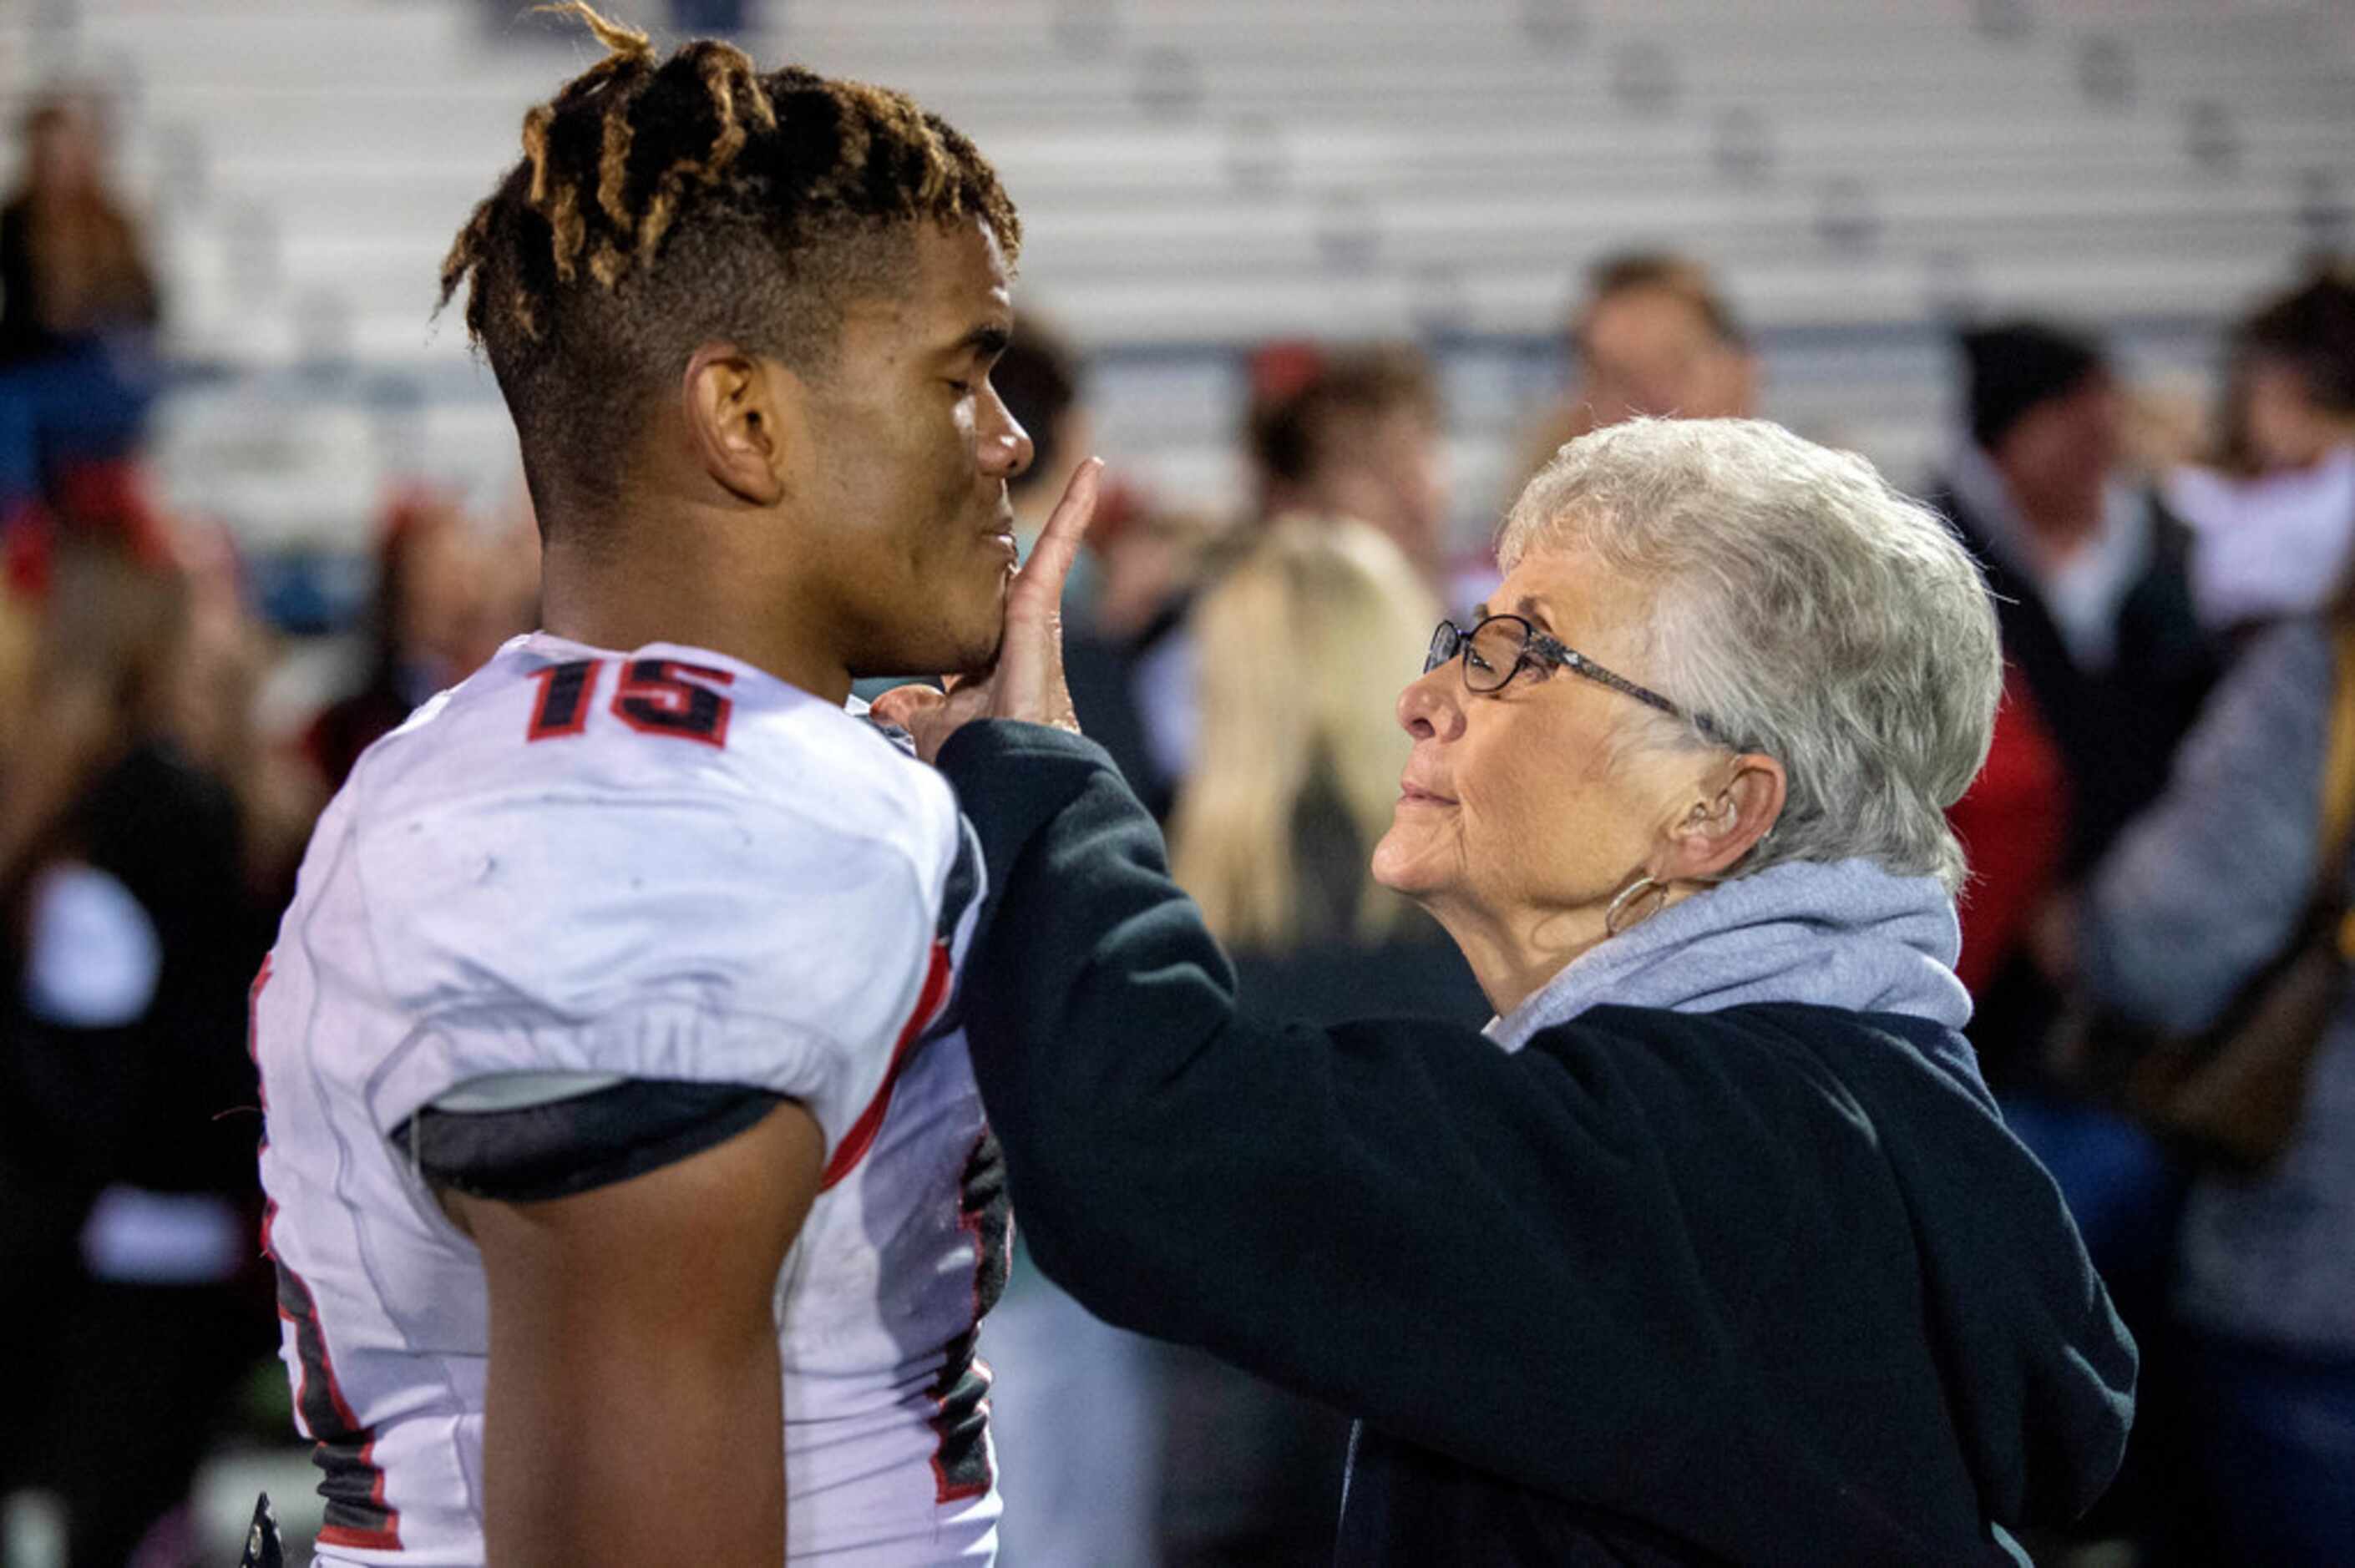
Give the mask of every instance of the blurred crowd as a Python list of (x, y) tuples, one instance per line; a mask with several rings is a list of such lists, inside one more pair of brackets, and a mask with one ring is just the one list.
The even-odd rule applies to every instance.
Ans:
[[(2231, 330), (2212, 407), (2153, 407), (2089, 333), (2038, 319), (1990, 320), (1956, 339), (1960, 430), (1936, 474), (1891, 476), (1934, 493), (1998, 593), (2010, 684), (1987, 768), (1954, 813), (1976, 874), (1962, 916), (1976, 1044), (2015, 1129), (2051, 1168), (2146, 1351), (2144, 1403), (2128, 1473), (2083, 1535), (2137, 1543), (2146, 1563), (2326, 1561), (2355, 1520), (2355, 1002), (2338, 963), (2355, 746), (2342, 649), (2355, 647), (2355, 272), (2315, 263)], [(161, 507), (142, 453), (163, 298), (133, 217), (107, 183), (101, 107), (71, 95), (43, 101), (23, 122), (24, 177), (0, 216), (0, 943), (10, 981), (0, 1052), (0, 1306), (20, 1349), (13, 1414), (0, 1433), (0, 1489), (58, 1499), (76, 1563), (197, 1562), (185, 1499), (198, 1462), (227, 1437), (283, 1441), (284, 1414), (243, 1407), (278, 1332), (261, 1258), (244, 993), (273, 934), (310, 822), (364, 748), (536, 620), (537, 547), (527, 514), (484, 515), (422, 488), (387, 497), (376, 552), (376, 593), (346, 691), (293, 719), (259, 700), (291, 641), (261, 620), (233, 524)], [(1374, 1012), (1484, 1021), (1489, 1011), (1451, 944), (1366, 875), (1409, 746), (1392, 709), (1440, 616), (1471, 610), (1496, 579), (1483, 553), (1455, 549), (1448, 519), (1508, 501), (1455, 493), (1440, 376), (1414, 344), (1276, 343), (1256, 352), (1234, 424), (1253, 503), (1229, 518), (1115, 476), (1069, 601), (1071, 680), (1082, 720), (1169, 828), (1175, 872), (1233, 955), (1250, 1008), (1322, 1021)], [(1012, 1565), (1327, 1562), (1347, 1432), (1335, 1415), (1197, 1357), (1100, 1327), (1029, 1269), (987, 1325)], [(1565, 394), (1529, 421), (1528, 468), (1568, 438), (1641, 413), (1701, 418), (1772, 411), (1762, 363), (1732, 302), (1691, 260), (1631, 251), (1580, 281), (1564, 342)], [(1027, 320), (995, 379), (1038, 449), (1013, 502), (1028, 538), (1093, 440), (1085, 352)], [(2182, 1090), (2287, 963), (2327, 951), (2326, 1017), (2275, 1053), (2264, 1126), (2189, 1112)]]

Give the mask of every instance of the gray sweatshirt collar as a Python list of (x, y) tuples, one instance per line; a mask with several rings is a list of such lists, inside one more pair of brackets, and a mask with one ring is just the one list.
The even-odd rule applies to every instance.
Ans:
[(1518, 1051), (1538, 1032), (1604, 1004), (1705, 1012), (1764, 1001), (1913, 1015), (1958, 1032), (1971, 1016), (1971, 1000), (1952, 969), (1960, 950), (1959, 925), (1952, 898), (1934, 877), (1900, 877), (1866, 860), (1789, 863), (1732, 881), (1678, 904), (1586, 951), (1508, 1015), (1491, 1021), (1487, 1033), (1508, 1051)]

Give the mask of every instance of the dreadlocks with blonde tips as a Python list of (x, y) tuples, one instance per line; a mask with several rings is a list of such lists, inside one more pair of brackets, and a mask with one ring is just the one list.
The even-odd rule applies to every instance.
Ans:
[(589, 461), (627, 449), (634, 390), (654, 393), (670, 386), (699, 343), (724, 338), (815, 375), (826, 371), (848, 298), (907, 287), (915, 265), (905, 226), (979, 218), (994, 232), (1010, 267), (1019, 253), (1020, 223), (994, 171), (967, 138), (900, 92), (788, 67), (763, 75), (741, 48), (717, 40), (690, 41), (662, 60), (647, 37), (572, 0), (538, 8), (581, 21), (609, 52), (523, 118), (520, 159), (458, 234), (440, 273), (443, 305), (465, 285), (468, 334), (490, 361), (516, 418), (535, 493), (559, 479), (576, 490)]

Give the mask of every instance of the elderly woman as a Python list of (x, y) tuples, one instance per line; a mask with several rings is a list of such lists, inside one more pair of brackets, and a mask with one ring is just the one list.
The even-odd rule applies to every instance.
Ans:
[(1238, 1016), (1227, 963), (1165, 871), (1161, 841), (1098, 750), (1068, 732), (1051, 652), (1051, 580), (1070, 528), (1009, 593), (1007, 641), (989, 683), (890, 705), (958, 788), (985, 844), (996, 901), (967, 975), (973, 1059), (1037, 1260), (1111, 1321), (1201, 1346), (1359, 1417), (1338, 1545), (1342, 1562), (1963, 1563), (2022, 1560), (2011, 1531), (2073, 1517), (2107, 1484), (2128, 1425), (2136, 1359), (2046, 1174), (2004, 1128), (1959, 1033), (1969, 1005), (1953, 972), (1961, 856), (1942, 819), (1985, 755), (2000, 679), (1995, 620), (1977, 571), (1933, 514), (1891, 491), (1869, 466), (1758, 422), (1636, 422), (1572, 442), (1528, 487), (1503, 532), (1503, 586), (1468, 627), (1443, 624), (1397, 710), (1414, 744), (1375, 874), (1429, 909), (1462, 948), (1498, 1014), (1487, 1030), (1380, 1019), (1327, 1029), (1253, 1026)]

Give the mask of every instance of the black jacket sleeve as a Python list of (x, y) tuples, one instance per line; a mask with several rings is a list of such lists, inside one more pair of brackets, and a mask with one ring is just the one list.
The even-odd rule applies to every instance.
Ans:
[[(1844, 1491), (1784, 1429), (1746, 1364), (1742, 1308), (1777, 1286), (1781, 1246), (1813, 1194), (1747, 1089), (1712, 1082), (1714, 1052), (1501, 1050), (1470, 1028), (1421, 1021), (1270, 1029), (1239, 1017), (1230, 966), (1167, 871), (1159, 834), (1099, 747), (1039, 726), (970, 725), (939, 758), (981, 836), (993, 890), (966, 978), (974, 1070), (1007, 1157), (1017, 1212), (1038, 1263), (1101, 1318), (1158, 1337), (1191, 1343), (1358, 1415), (1391, 1436), (1558, 1497), (1640, 1518), (1692, 1522), (1721, 1547), (1818, 1531), (1904, 1561), (1908, 1527), (1848, 1501), (1836, 1517), (1809, 1503)], [(1742, 1499), (1709, 1495), (1730, 1464), (1758, 1484)], [(1704, 1213), (1689, 1214), (1678, 1193), (1698, 1179), (1710, 1187)], [(1798, 1093), (1837, 1094), (1793, 1072)], [(1608, 1048), (1608, 1022), (1584, 1032)]]

